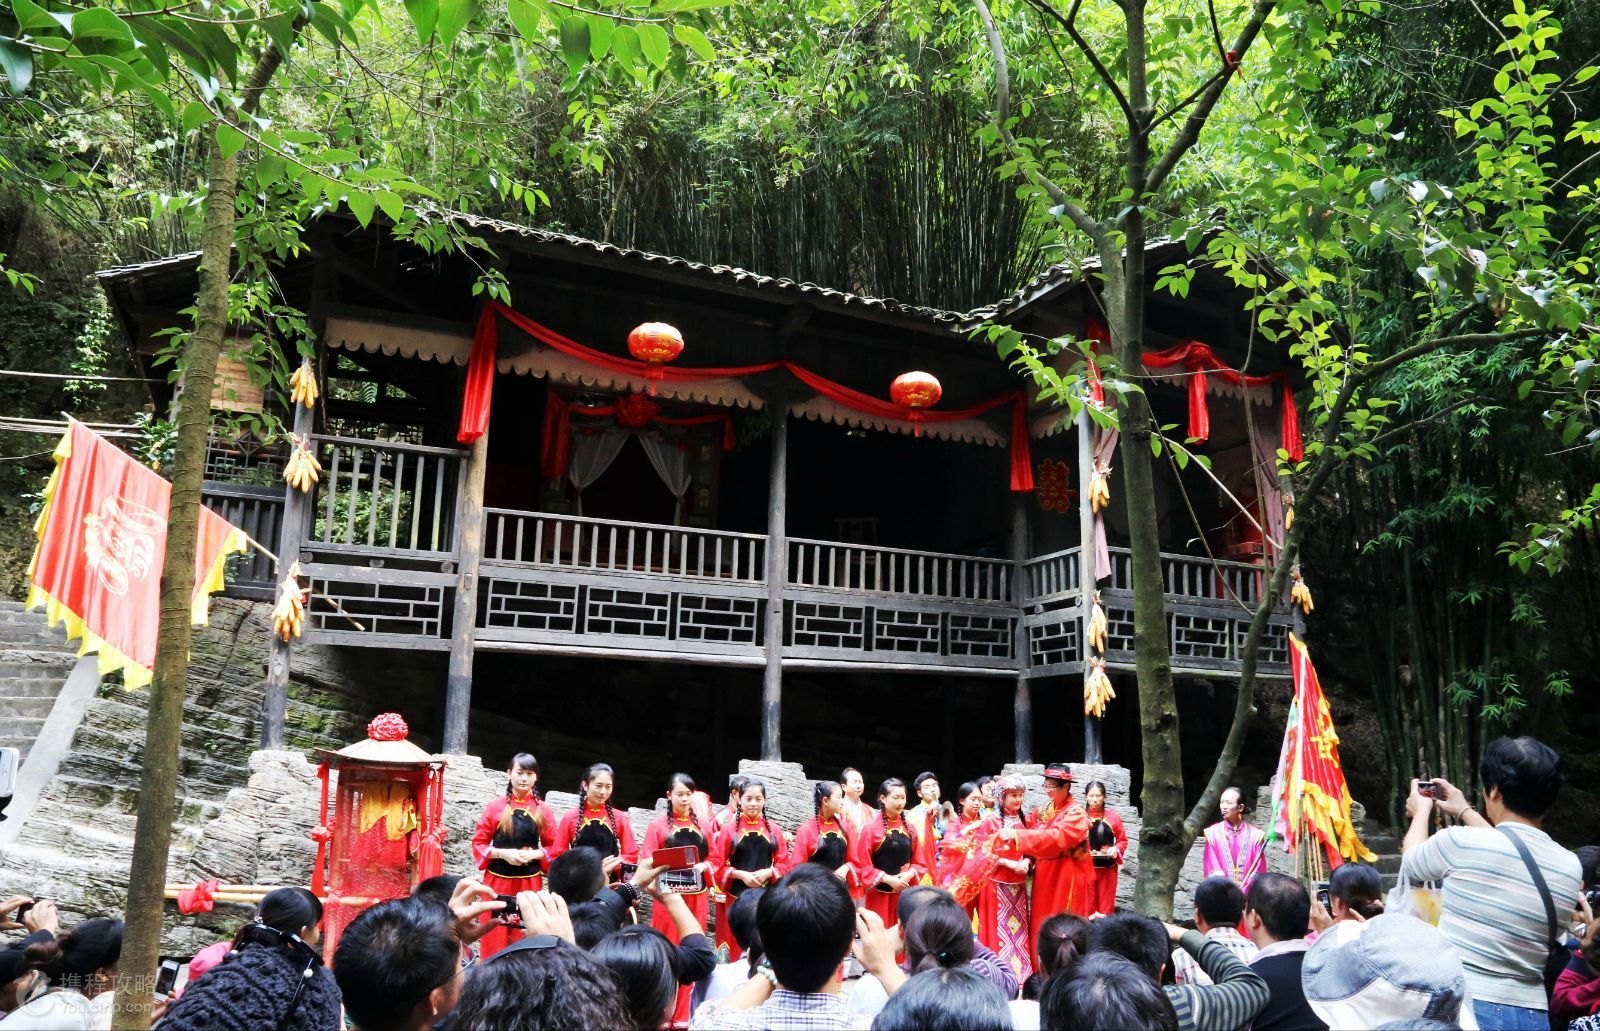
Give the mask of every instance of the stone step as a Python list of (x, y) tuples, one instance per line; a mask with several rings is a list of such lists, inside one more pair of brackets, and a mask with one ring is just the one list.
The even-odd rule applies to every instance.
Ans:
[[(138, 796), (137, 787), (120, 786), (59, 774), (46, 788), (40, 802), (39, 813), (59, 814), (59, 821), (69, 821), (83, 815), (114, 830), (131, 835)], [(177, 816), (178, 823), (197, 824), (214, 818), (221, 812), (221, 799), (180, 795)]]
[(0, 691), (10, 698), (48, 698), (52, 700), (59, 694), (68, 674), (64, 672), (57, 676), (44, 676), (20, 678), (12, 678), (0, 680)]
[(1381, 875), (1393, 875), (1398, 874), (1402, 860), (1400, 854), (1384, 854), (1378, 856), (1377, 861), (1373, 864)]
[(0, 717), (9, 717), (36, 718), (42, 720), (47, 717), (54, 705), (55, 700), (53, 696), (41, 694), (27, 695), (10, 695), (10, 689), (13, 685), (8, 682), (0, 681), (0, 709)]
[(1361, 837), (1362, 844), (1370, 851), (1377, 854), (1396, 854), (1401, 851), (1402, 839), (1394, 835), (1376, 834)]
[(31, 741), (36, 739), (46, 719), (42, 716), (36, 717), (0, 716), (0, 738), (25, 739)]
[(62, 683), (77, 663), (77, 657), (71, 653), (65, 652), (48, 653), (35, 651), (8, 650), (0, 653), (0, 682), (11, 680), (52, 679)]

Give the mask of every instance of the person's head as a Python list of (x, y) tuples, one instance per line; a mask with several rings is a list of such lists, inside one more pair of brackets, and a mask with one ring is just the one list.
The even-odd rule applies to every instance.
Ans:
[(542, 1031), (549, 1028), (616, 1028), (633, 1027), (625, 1004), (626, 992), (614, 974), (587, 952), (563, 940), (548, 935), (522, 939), (472, 968), (454, 1012), (453, 1028), (493, 1028), (497, 1031)]
[(742, 774), (734, 774), (729, 777), (729, 804), (736, 809), (747, 784), (751, 778)]
[(864, 792), (864, 779), (860, 771), (852, 767), (847, 767), (842, 771), (840, 781), (843, 790), (847, 796), (856, 801), (860, 800)]
[(1304, 938), (1308, 932), (1310, 913), (1310, 898), (1305, 886), (1296, 878), (1277, 873), (1260, 873), (1253, 879), (1247, 896), (1244, 923), (1249, 936), (1257, 946), (1262, 947), (1277, 942)]
[(508, 781), (506, 790), (508, 797), (527, 798), (535, 792), (539, 776), (539, 765), (537, 760), (532, 754), (521, 752), (512, 757), (507, 770)]
[(1331, 872), (1329, 884), (1329, 895), (1331, 914), (1335, 920), (1351, 919), (1353, 913), (1364, 919), (1370, 919), (1383, 913), (1385, 908), (1382, 880), (1376, 868), (1364, 863), (1346, 862)]
[(1046, 764), (1043, 786), (1052, 804), (1059, 812), (1071, 804), (1071, 788), (1073, 779), (1070, 764), (1063, 762)]
[(23, 949), (0, 949), (0, 1014), (9, 1014), (47, 991), (49, 987), (49, 978), (42, 972), (29, 965)]
[(977, 778), (975, 783), (980, 793), (985, 808), (993, 808), (998, 802), (998, 779), (989, 775), (984, 775)]
[(1099, 814), (1103, 812), (1106, 802), (1106, 789), (1104, 783), (1099, 781), (1091, 781), (1085, 787), (1085, 801), (1087, 809), (1092, 813)]
[(105, 917), (84, 920), (65, 933), (51, 940), (29, 944), (23, 951), (24, 966), (29, 970), (42, 972), (52, 984), (72, 987), (89, 998), (113, 988), (116, 981), (124, 928), (123, 921)]
[(577, 945), (586, 951), (592, 950), (601, 942), (621, 929), (626, 914), (613, 905), (608, 900), (597, 897), (569, 908), (569, 916), (574, 928), (574, 938)]
[(1578, 848), (1575, 853), (1580, 863), (1580, 875), (1583, 887), (1589, 889), (1600, 888), (1600, 845), (1589, 845)]
[(1376, 1027), (1392, 1021), (1419, 1018), (1456, 1022), (1466, 995), (1466, 981), (1459, 955), (1435, 927), (1407, 914), (1385, 914), (1365, 922), (1340, 922), (1321, 934), (1304, 956), (1301, 981), (1305, 996), (1315, 1014), (1331, 1028)]
[(672, 811), (678, 818), (683, 819), (693, 812), (693, 799), (696, 788), (694, 780), (687, 773), (677, 772), (670, 777), (666, 796)]
[(976, 782), (964, 782), (958, 787), (955, 799), (961, 815), (968, 819), (976, 818), (981, 814), (984, 804), (984, 799)]
[(879, 789), (879, 799), (880, 805), (886, 817), (896, 817), (904, 810), (907, 798), (905, 782), (898, 777), (889, 777), (882, 782)]
[(953, 897), (947, 890), (931, 885), (915, 885), (901, 892), (896, 904), (896, 919), (902, 933), (914, 914), (927, 905), (940, 900), (953, 901)]
[[(320, 938), (319, 926), (323, 913), (322, 903), (311, 891), (301, 887), (287, 887), (273, 890), (264, 896), (257, 909), (256, 922), (286, 934), (297, 935), (309, 945), (316, 945)], [(242, 945), (241, 939), (251, 926), (247, 924), (235, 941), (235, 949)]]
[(1533, 737), (1524, 736), (1513, 739), (1505, 737), (1494, 739), (1485, 748), (1478, 768), (1485, 799), (1485, 816), (1497, 824), (1508, 813), (1529, 821), (1538, 822), (1554, 802), (1565, 779), (1561, 770), (1559, 754)]
[(1219, 799), (1219, 812), (1224, 821), (1236, 825), (1243, 820), (1244, 812), (1241, 790), (1235, 786), (1230, 786), (1224, 789)]
[(580, 805), (604, 806), (609, 805), (614, 789), (614, 770), (606, 763), (595, 763), (589, 767), (580, 782)]
[(629, 925), (603, 939), (591, 951), (592, 956), (615, 974), (622, 988), (623, 1000), (630, 1019), (629, 1027), (652, 1031), (671, 1019), (676, 1000), (678, 985), (674, 964), (676, 949), (660, 930), (646, 925)]
[(603, 857), (598, 850), (586, 847), (576, 847), (563, 852), (550, 865), (548, 883), (549, 890), (563, 898), (570, 906), (590, 900), (606, 885), (606, 876), (603, 869)]
[(760, 818), (764, 818), (764, 809), (766, 802), (766, 787), (764, 781), (758, 778), (752, 777), (747, 780), (739, 800), (739, 807), (741, 815), (748, 819), (754, 820)]
[(362, 1031), (385, 1031), (428, 1027), (451, 1011), (460, 992), (460, 944), (454, 933), (451, 910), (424, 899), (409, 897), (379, 903), (358, 914), (340, 936), (333, 962), (333, 972), (350, 1019)]
[(762, 956), (763, 951), (757, 923), (758, 903), (767, 890), (763, 887), (750, 887), (741, 893), (727, 913), (729, 931), (743, 953), (750, 957), (752, 972)]
[(412, 890), (412, 896), (435, 902), (447, 908), (461, 879), (460, 875), (440, 874), (420, 881)]
[(925, 771), (917, 775), (913, 782), (913, 790), (920, 801), (929, 805), (935, 805), (941, 798), (939, 783), (934, 773), (930, 771)]
[(1014, 1025), (1008, 1002), (998, 988), (969, 967), (934, 968), (914, 974), (890, 998), (870, 1025), (875, 1031), (1009, 1031)]
[(1046, 978), (1053, 978), (1068, 969), (1087, 952), (1090, 922), (1082, 917), (1068, 913), (1060, 913), (1046, 919), (1040, 928), (1036, 945), (1040, 971)]
[(782, 987), (798, 993), (816, 993), (836, 975), (852, 943), (856, 924), (855, 907), (845, 886), (832, 872), (815, 864), (801, 864), (767, 888), (757, 908), (757, 928), (765, 953)]
[(1000, 807), (1002, 812), (1008, 814), (1020, 813), (1025, 799), (1026, 791), (1024, 782), (1018, 776), (1012, 775), (1004, 778), (1000, 785)]
[(972, 959), (974, 942), (971, 917), (952, 899), (938, 898), (917, 909), (907, 923), (904, 936), (906, 958), (913, 974), (940, 967), (950, 968), (963, 965)]
[(1089, 931), (1089, 954), (1110, 952), (1129, 960), (1153, 982), (1158, 983), (1169, 954), (1169, 941), (1166, 930), (1160, 922), (1152, 918), (1132, 913), (1117, 913), (1092, 922)]
[(813, 790), (813, 807), (816, 818), (820, 821), (837, 819), (842, 809), (843, 799), (842, 786), (837, 782), (823, 779), (815, 784)]
[(1156, 981), (1139, 965), (1115, 953), (1095, 951), (1077, 962), (1064, 974), (1049, 979), (1040, 1000), (1040, 1023), (1044, 1028), (1067, 1028), (1097, 1031), (1178, 1031), (1178, 1019), (1172, 1003)]
[(1244, 893), (1238, 884), (1227, 876), (1216, 875), (1203, 879), (1196, 887), (1193, 898), (1196, 927), (1203, 933), (1217, 927), (1234, 927), (1242, 921), (1245, 907)]

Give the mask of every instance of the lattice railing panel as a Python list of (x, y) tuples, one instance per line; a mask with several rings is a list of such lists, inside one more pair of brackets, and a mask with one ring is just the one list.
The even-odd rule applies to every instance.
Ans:
[[(311, 582), (312, 602), (307, 612), (308, 629), (337, 632), (350, 631), (380, 634), (439, 638), (445, 611), (446, 591), (442, 585), (433, 585), (370, 581), (344, 581), (313, 577)], [(338, 603), (345, 615), (333, 610), (330, 600)], [(355, 623), (362, 624), (358, 631)]]
[(1081, 628), (1078, 613), (1074, 610), (1062, 618), (1048, 622), (1031, 622), (1027, 628), (1030, 659), (1033, 666), (1050, 666), (1079, 661), (1082, 657)]
[(921, 654), (940, 654), (941, 636), (941, 618), (938, 612), (894, 609), (879, 607), (874, 610), (873, 629), (873, 647), (877, 652)]
[(865, 607), (826, 603), (795, 601), (790, 610), (791, 642), (798, 647), (864, 650), (867, 642)]
[(760, 603), (757, 599), (680, 594), (678, 601), (677, 636), (679, 640), (725, 644), (741, 644), (756, 645), (760, 643)]
[(604, 587), (589, 587), (585, 606), (584, 632), (600, 635), (655, 638), (669, 638), (671, 630), (671, 593), (663, 591), (632, 590)]
[(1230, 627), (1234, 624), (1229, 619), (1208, 617), (1181, 613), (1169, 613), (1170, 646), (1174, 658), (1195, 658), (1213, 660), (1224, 660), (1230, 658)]
[(984, 616), (953, 613), (948, 616), (948, 646), (949, 654), (1010, 660), (1014, 658), (1013, 639), (1016, 617), (996, 615)]
[(568, 584), (486, 578), (486, 605), (482, 626), (546, 632), (575, 633), (578, 627), (579, 601), (579, 586)]

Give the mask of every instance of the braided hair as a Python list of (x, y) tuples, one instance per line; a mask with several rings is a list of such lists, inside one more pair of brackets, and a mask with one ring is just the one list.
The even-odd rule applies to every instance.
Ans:
[[(602, 762), (598, 762), (591, 765), (581, 779), (578, 804), (579, 821), (581, 823), (586, 807), (586, 799), (589, 782), (596, 776), (602, 774), (615, 775), (612, 767)], [(619, 826), (613, 805), (609, 797), (605, 804), (606, 815), (614, 836), (617, 836), (620, 844)]]
[(765, 812), (765, 803), (767, 792), (765, 782), (758, 777), (749, 777), (744, 788), (744, 792), (754, 789), (760, 790), (763, 797), (761, 812), (761, 819), (767, 835), (776, 850), (778, 839), (777, 834), (773, 828), (772, 822)]
[[(501, 834), (509, 836), (513, 833), (513, 810), (510, 804), (513, 800), (513, 785), (508, 776), (505, 792), (506, 805), (501, 814), (498, 829)], [(530, 770), (537, 776), (540, 771), (539, 763), (532, 754), (521, 752), (514, 756), (509, 765), (510, 770)], [(536, 784), (529, 797), (532, 818), (541, 837), (545, 831), (543, 810)]]
[(822, 822), (821, 811), (824, 802), (836, 791), (842, 792), (842, 788), (838, 781), (822, 780), (815, 783), (813, 791), (814, 799), (814, 815), (820, 828)]

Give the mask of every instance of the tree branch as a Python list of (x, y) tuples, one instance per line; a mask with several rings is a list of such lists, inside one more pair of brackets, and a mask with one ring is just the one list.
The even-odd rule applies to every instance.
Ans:
[(1028, 4), (1058, 22), (1089, 62), (1096, 73), (1113, 95), (1123, 111), (1132, 133), (1140, 131), (1139, 120), (1119, 84), (1076, 26), (1076, 17), (1083, 0), (1075, 0), (1068, 14), (1063, 16), (1048, 0), (1025, 0)]

